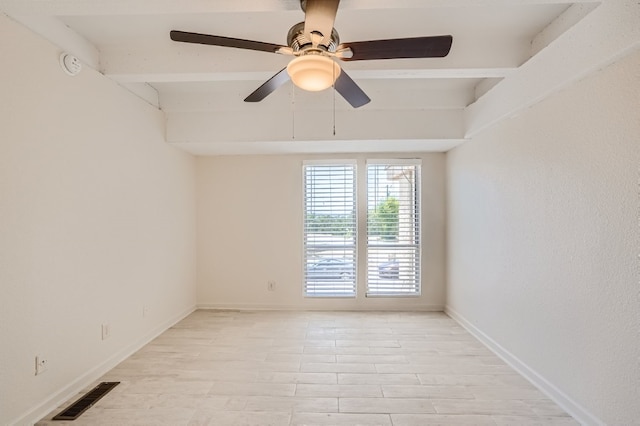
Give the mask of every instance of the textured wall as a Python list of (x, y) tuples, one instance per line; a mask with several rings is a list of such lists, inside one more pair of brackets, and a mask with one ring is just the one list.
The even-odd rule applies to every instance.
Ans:
[[(303, 297), (302, 282), (302, 209), (303, 205), (302, 162), (311, 156), (253, 156), (199, 157), (197, 162), (198, 202), (198, 306), (238, 308), (330, 309), (442, 309), (444, 305), (445, 233), (445, 156), (441, 154), (422, 155), (422, 183), (423, 269), (422, 296), (417, 298), (364, 298), (364, 280), (359, 281), (358, 297), (354, 299), (312, 299)], [(359, 194), (365, 193), (365, 156), (342, 155), (334, 158), (358, 158)], [(268, 280), (276, 281), (276, 292), (267, 291)]]
[(448, 154), (448, 307), (597, 418), (611, 425), (638, 424), (640, 417), (640, 368), (640, 319), (638, 259), (640, 248), (638, 185), (640, 158), (640, 53), (637, 52), (485, 132)]
[[(86, 68), (76, 78), (65, 75), (57, 62), (60, 51), (0, 14), (0, 48), (3, 59), (0, 87), (0, 424), (27, 423), (41, 411), (94, 378), (95, 374), (195, 306), (195, 162), (192, 157), (165, 144), (163, 114), (95, 71)], [(34, 377), (34, 356), (44, 356), (49, 366), (45, 373)], [(101, 341), (101, 323), (111, 324), (111, 338)], [(143, 305), (150, 309), (143, 319)]]

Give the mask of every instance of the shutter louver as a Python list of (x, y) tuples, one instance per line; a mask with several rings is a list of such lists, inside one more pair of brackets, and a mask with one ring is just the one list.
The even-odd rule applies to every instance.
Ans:
[(355, 164), (304, 164), (304, 290), (305, 296), (316, 297), (354, 297), (356, 293), (356, 199)]
[(383, 164), (369, 162), (367, 166), (367, 296), (420, 296), (420, 203), (419, 196), (420, 168), (419, 164), (406, 161), (390, 161)]

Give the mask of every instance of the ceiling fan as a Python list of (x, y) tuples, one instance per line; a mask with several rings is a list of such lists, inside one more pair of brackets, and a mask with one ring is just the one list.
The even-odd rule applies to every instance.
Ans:
[(170, 37), (174, 41), (254, 50), (296, 56), (287, 66), (274, 75), (246, 98), (244, 102), (257, 102), (261, 101), (283, 84), (290, 80), (297, 86), (305, 90), (318, 91), (332, 86), (355, 108), (367, 104), (371, 100), (337, 63), (334, 58), (344, 61), (408, 58), (428, 58), (445, 57), (449, 53), (452, 43), (452, 35), (433, 36), (365, 41), (340, 44), (339, 35), (333, 26), (340, 0), (301, 0), (301, 7), (305, 14), (305, 21), (294, 25), (288, 33), (286, 46), (256, 41), (174, 30), (170, 32)]

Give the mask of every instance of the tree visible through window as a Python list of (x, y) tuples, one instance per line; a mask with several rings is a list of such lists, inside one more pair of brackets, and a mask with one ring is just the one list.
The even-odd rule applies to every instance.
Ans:
[(399, 203), (397, 199), (388, 195), (386, 199), (378, 204), (374, 210), (369, 212), (368, 219), (368, 231), (370, 235), (380, 237), (381, 239), (392, 240), (397, 239), (398, 235), (399, 217)]
[(367, 296), (399, 296), (420, 294), (420, 210), (419, 195), (420, 167), (416, 161), (398, 160), (399, 161), (368, 162), (367, 173)]
[[(420, 296), (420, 202), (419, 198), (420, 164), (418, 160), (371, 160), (367, 162), (366, 204), (361, 207), (361, 217), (366, 216), (366, 247), (362, 247), (361, 253), (366, 252), (366, 296)], [(357, 224), (358, 212), (356, 198), (356, 161), (335, 163), (305, 162), (303, 169), (304, 180), (304, 291), (307, 297), (355, 297), (357, 288), (358, 252)]]

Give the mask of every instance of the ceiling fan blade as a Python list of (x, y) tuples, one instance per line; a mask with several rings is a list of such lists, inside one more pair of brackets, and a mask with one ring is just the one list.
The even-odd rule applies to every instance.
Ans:
[(238, 48), (275, 53), (285, 46), (269, 43), (219, 36), (196, 33), (173, 30), (170, 33), (170, 38), (175, 41), (190, 43), (195, 43), (199, 44)]
[(348, 76), (346, 72), (342, 69), (339, 76), (335, 82), (334, 85), (335, 90), (342, 95), (344, 99), (348, 101), (355, 109), (370, 102), (370, 99), (358, 85)]
[(380, 40), (365, 41), (341, 44), (338, 49), (350, 48), (353, 53), (353, 57), (347, 58), (340, 58), (345, 61), (384, 59), (415, 58), (434, 58), (447, 56), (451, 48), (452, 42), (452, 35), (445, 35), (443, 36), (437, 36)]
[(290, 80), (290, 78), (286, 67), (285, 67), (268, 80), (246, 98), (243, 100), (246, 102), (259, 102), (261, 101), (278, 88), (285, 83)]
[(304, 35), (312, 41), (311, 32), (318, 32), (323, 35), (323, 40), (318, 43), (326, 46), (330, 43), (333, 27), (339, 4), (339, 0), (306, 0), (304, 3), (305, 16)]

